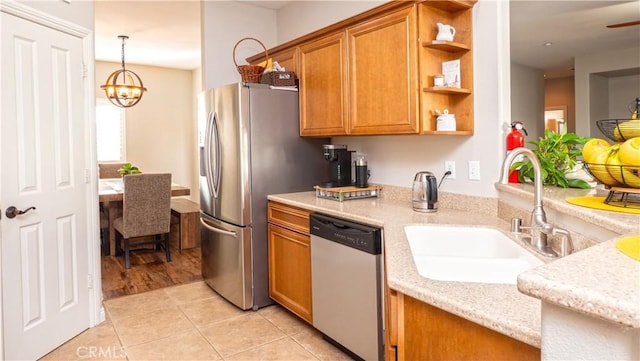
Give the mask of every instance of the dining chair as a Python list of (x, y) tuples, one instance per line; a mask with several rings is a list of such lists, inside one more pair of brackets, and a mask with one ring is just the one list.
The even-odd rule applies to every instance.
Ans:
[(118, 170), (126, 163), (122, 162), (117, 163), (98, 163), (99, 178), (103, 179), (104, 178), (120, 178), (121, 176)]
[[(101, 245), (103, 252), (103, 254), (108, 255), (110, 254), (109, 247), (109, 243), (105, 241), (105, 235), (107, 234), (109, 225), (108, 218), (108, 213), (105, 208), (109, 206), (101, 203), (100, 203), (99, 207), (100, 223), (100, 227)], [(116, 163), (98, 163), (98, 175), (100, 179), (109, 178), (120, 178), (121, 176), (118, 170), (126, 163), (122, 162)]]
[[(130, 252), (139, 246), (153, 244), (156, 250), (164, 248), (167, 262), (171, 262), (169, 237), (171, 214), (170, 206), (171, 192), (171, 173), (153, 174), (145, 174), (127, 175), (123, 176), (123, 203), (122, 216), (114, 220), (113, 226), (115, 230), (117, 253), (123, 250), (125, 255), (125, 264), (127, 269), (131, 268)], [(120, 245), (124, 239), (124, 250)]]

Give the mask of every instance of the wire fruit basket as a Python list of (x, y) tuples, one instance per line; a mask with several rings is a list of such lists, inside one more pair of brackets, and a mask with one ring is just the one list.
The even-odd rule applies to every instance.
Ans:
[(640, 189), (640, 167), (634, 166), (611, 164), (584, 163), (585, 170), (598, 181), (608, 187), (623, 187)]
[(640, 136), (640, 119), (608, 119), (604, 120), (597, 120), (596, 124), (600, 131), (611, 140), (618, 142), (622, 142), (632, 138)]
[(595, 179), (606, 186), (604, 187), (610, 191), (604, 201), (605, 204), (622, 207), (631, 208), (640, 208), (640, 167), (623, 165), (611, 164), (584, 163), (584, 169)]
[(263, 47), (265, 55), (265, 59), (268, 59), (268, 52), (265, 46), (262, 42), (255, 38), (250, 37), (246, 37), (241, 39), (234, 45), (233, 52), (233, 60), (236, 67), (242, 78), (242, 81), (248, 83), (260, 83), (265, 67), (257, 65), (238, 65), (236, 61), (236, 49), (240, 43), (246, 40), (253, 40), (259, 43)]

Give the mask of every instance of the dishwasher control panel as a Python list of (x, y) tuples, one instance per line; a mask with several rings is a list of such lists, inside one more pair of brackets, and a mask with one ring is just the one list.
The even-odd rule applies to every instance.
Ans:
[(313, 213), (310, 217), (310, 233), (319, 237), (372, 254), (381, 254), (381, 243), (382, 233), (380, 228), (373, 227), (366, 225), (336, 218), (317, 213)]

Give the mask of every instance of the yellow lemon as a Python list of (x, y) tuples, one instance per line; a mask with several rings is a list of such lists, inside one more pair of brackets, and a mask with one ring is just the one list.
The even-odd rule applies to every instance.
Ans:
[(610, 144), (606, 140), (599, 138), (592, 138), (584, 144), (582, 150), (582, 154), (583, 158), (586, 163), (599, 163), (595, 161), (596, 157), (601, 153), (608, 153), (610, 148)]
[(629, 166), (624, 166), (620, 158), (620, 144), (613, 145), (607, 160), (607, 169), (612, 177), (621, 184), (628, 187), (640, 188), (640, 176), (639, 172), (640, 168), (636, 168)]
[(621, 144), (619, 148), (619, 157), (622, 164), (627, 165), (636, 166), (640, 167), (640, 137), (636, 137), (628, 140)]
[(608, 186), (614, 186), (619, 184), (617, 180), (612, 176), (608, 170), (607, 162), (609, 155), (609, 151), (602, 151), (593, 158), (593, 162), (589, 162), (588, 165), (589, 172), (600, 182)]

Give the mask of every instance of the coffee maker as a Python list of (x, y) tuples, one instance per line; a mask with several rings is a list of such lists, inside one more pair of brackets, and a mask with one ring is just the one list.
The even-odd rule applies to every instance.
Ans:
[(323, 145), (324, 159), (329, 162), (329, 173), (330, 179), (320, 184), (320, 186), (326, 188), (348, 186), (352, 185), (351, 166), (351, 155), (352, 151), (347, 150), (347, 145)]

